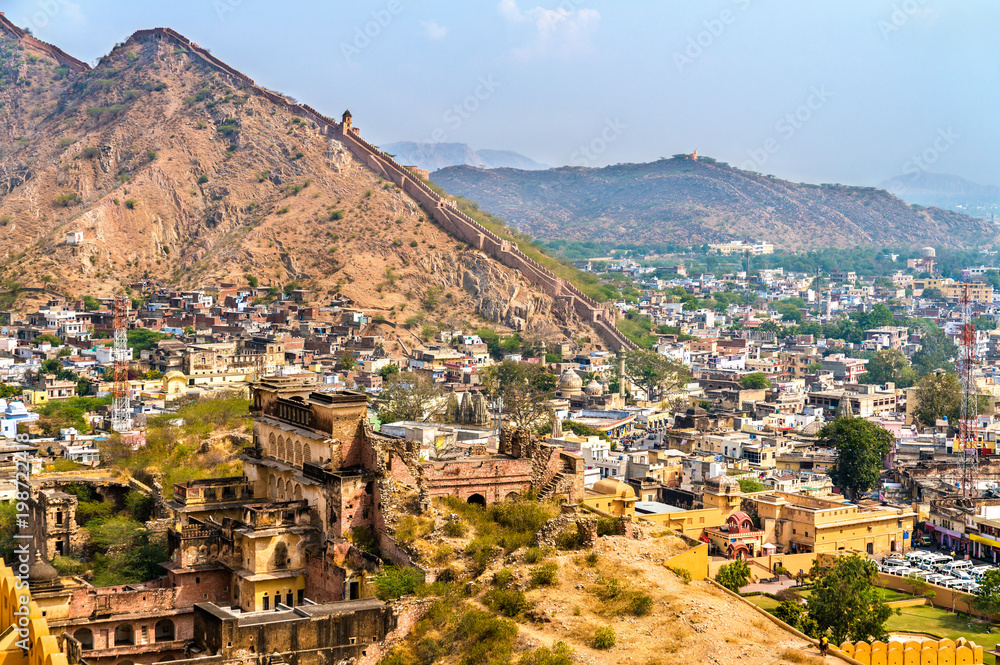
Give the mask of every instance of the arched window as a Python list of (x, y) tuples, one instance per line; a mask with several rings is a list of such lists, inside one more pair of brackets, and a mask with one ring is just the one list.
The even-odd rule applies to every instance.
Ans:
[(276, 458), (284, 461), (286, 458), (285, 445), (285, 441), (283, 437), (279, 435), (277, 445), (277, 451)]
[(294, 464), (301, 467), (302, 461), (302, 456), (303, 452), (302, 445), (301, 441), (296, 440), (294, 447)]
[(277, 498), (276, 478), (274, 474), (270, 474), (268, 482), (268, 496), (273, 500)]
[(119, 625), (115, 628), (114, 635), (114, 646), (129, 645), (134, 645), (135, 639), (134, 629), (131, 624), (124, 623)]
[(160, 642), (173, 641), (175, 638), (175, 630), (174, 623), (169, 619), (162, 619), (155, 624), (154, 629), (154, 642)]
[(80, 628), (72, 635), (81, 645), (82, 650), (92, 650), (94, 644), (92, 631), (88, 628)]
[(303, 498), (302, 488), (300, 484), (296, 483), (294, 490), (294, 499), (297, 501), (302, 500)]
[(278, 493), (277, 497), (279, 501), (284, 501), (286, 492), (286, 485), (284, 479), (279, 478), (277, 484), (277, 489)]
[(312, 461), (311, 456), (311, 451), (308, 443), (303, 445), (302, 457), (303, 463), (308, 463)]
[(275, 454), (276, 444), (276, 438), (273, 432), (269, 436), (266, 450), (264, 454), (273, 456)]

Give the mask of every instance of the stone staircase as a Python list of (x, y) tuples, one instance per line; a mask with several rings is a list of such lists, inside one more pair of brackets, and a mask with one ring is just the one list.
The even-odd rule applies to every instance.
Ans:
[(551, 498), (555, 493), (561, 481), (565, 479), (565, 474), (562, 472), (557, 472), (545, 483), (539, 491), (538, 500), (545, 500)]

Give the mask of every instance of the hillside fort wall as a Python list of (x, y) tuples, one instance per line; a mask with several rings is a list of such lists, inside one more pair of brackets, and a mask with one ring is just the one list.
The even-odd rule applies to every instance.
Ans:
[(292, 113), (313, 123), (322, 135), (339, 140), (362, 162), (379, 175), (394, 183), (408, 195), (420, 203), (430, 216), (444, 229), (459, 240), (485, 253), (507, 266), (520, 271), (528, 281), (556, 300), (565, 303), (563, 311), (575, 313), (580, 319), (598, 331), (607, 346), (614, 351), (638, 348), (615, 326), (614, 307), (597, 303), (572, 284), (525, 255), (514, 242), (501, 238), (457, 209), (454, 202), (439, 195), (412, 172), (398, 163), (390, 156), (365, 140), (353, 125), (350, 113), (345, 111), (341, 123), (321, 114), (309, 105), (297, 104), (278, 94), (257, 85), (254, 80), (237, 71), (198, 45), (169, 28), (155, 28), (135, 32), (129, 41), (143, 39), (170, 39), (191, 54), (228, 76), (236, 83)]

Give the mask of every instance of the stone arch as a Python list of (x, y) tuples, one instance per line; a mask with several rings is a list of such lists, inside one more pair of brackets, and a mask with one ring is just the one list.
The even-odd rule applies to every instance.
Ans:
[(273, 499), (277, 497), (276, 478), (273, 473), (269, 475), (268, 484), (268, 496)]
[(302, 462), (303, 451), (302, 444), (300, 440), (296, 440), (295, 444), (294, 453), (294, 459), (293, 463), (297, 466), (301, 466)]
[(486, 500), (484, 496), (477, 493), (472, 495), (467, 499), (467, 503), (479, 505), (484, 506), (486, 505)]
[(303, 463), (309, 463), (312, 461), (310, 445), (307, 443), (303, 445)]
[(284, 479), (278, 479), (278, 497), (280, 501), (284, 501), (286, 497), (286, 483)]
[(123, 645), (135, 645), (135, 631), (133, 626), (128, 623), (122, 623), (117, 625), (114, 631), (114, 645), (115, 647)]
[(294, 500), (299, 501), (303, 499), (303, 495), (302, 488), (300, 484), (296, 483), (294, 490)]
[(266, 455), (274, 456), (276, 448), (276, 438), (273, 432), (269, 434), (267, 445), (265, 452)]
[(175, 627), (172, 620), (165, 618), (157, 622), (154, 626), (154, 642), (160, 642), (173, 641), (175, 638)]
[(277, 452), (276, 457), (281, 460), (285, 460), (286, 456), (285, 449), (285, 440), (283, 436), (279, 436), (277, 443)]
[(94, 649), (94, 642), (92, 630), (85, 627), (77, 630), (72, 636), (81, 644), (81, 649), (85, 651)]
[(520, 494), (516, 491), (511, 491), (513, 492), (508, 493), (505, 498), (504, 500), (507, 501), (513, 501), (518, 499)]

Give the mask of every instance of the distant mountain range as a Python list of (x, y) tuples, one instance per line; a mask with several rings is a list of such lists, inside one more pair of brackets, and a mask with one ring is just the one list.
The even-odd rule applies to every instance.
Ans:
[(424, 143), (403, 141), (380, 146), (382, 150), (395, 156), (396, 161), (431, 171), (458, 165), (467, 165), (485, 169), (502, 168), (513, 168), (525, 170), (537, 170), (549, 168), (548, 165), (542, 164), (516, 152), (501, 150), (476, 150), (463, 143)]
[(979, 217), (991, 218), (1000, 213), (1000, 187), (975, 183), (956, 175), (931, 173), (923, 171), (898, 176), (882, 182), (879, 186), (909, 203), (942, 208), (962, 212)]
[(916, 208), (886, 191), (872, 187), (800, 184), (737, 169), (708, 158), (675, 157), (650, 163), (617, 165), (600, 168), (564, 167), (546, 170), (485, 169), (457, 165), (434, 172), (430, 178), (449, 193), (471, 199), (517, 228), (543, 240), (559, 239), (610, 242), (703, 244), (738, 239), (770, 241), (777, 246), (790, 249), (855, 246), (861, 244), (885, 246), (974, 246), (998, 242), (998, 227), (991, 222), (940, 208)]

